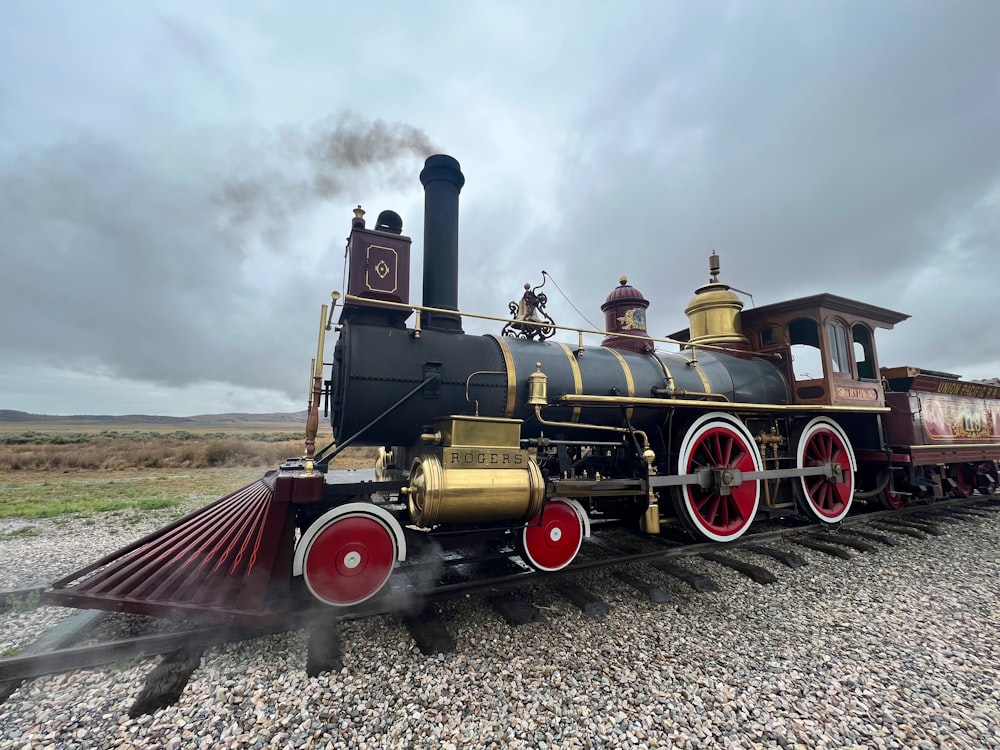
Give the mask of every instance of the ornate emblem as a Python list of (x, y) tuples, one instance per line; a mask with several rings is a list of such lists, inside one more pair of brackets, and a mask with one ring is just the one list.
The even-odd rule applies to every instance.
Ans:
[(621, 330), (637, 330), (646, 331), (646, 326), (645, 311), (641, 308), (633, 308), (626, 311), (625, 315), (616, 318), (621, 325)]
[(519, 302), (511, 301), (508, 306), (513, 319), (502, 330), (501, 335), (526, 339), (532, 339), (536, 338), (541, 341), (551, 337), (555, 332), (555, 322), (544, 309), (547, 303), (547, 295), (538, 291), (545, 283), (546, 277), (543, 273), (543, 283), (533, 288), (526, 282), (524, 286), (524, 292)]
[(384, 279), (389, 274), (390, 270), (389, 266), (384, 260), (380, 260), (376, 265), (374, 269), (379, 277), (379, 278)]

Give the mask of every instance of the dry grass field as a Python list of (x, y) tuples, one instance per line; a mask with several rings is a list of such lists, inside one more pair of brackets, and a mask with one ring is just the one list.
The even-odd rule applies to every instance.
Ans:
[[(82, 470), (122, 471), (137, 468), (192, 468), (275, 465), (285, 458), (302, 454), (305, 422), (254, 421), (249, 419), (221, 418), (215, 422), (203, 420), (137, 421), (127, 418), (116, 420), (107, 417), (59, 418), (46, 417), (35, 421), (0, 421), (0, 472)], [(320, 431), (317, 443), (320, 447), (329, 442), (331, 433), (328, 425)]]
[[(287, 458), (303, 455), (304, 424), (245, 421), (185, 426), (155, 424), (81, 425), (78, 421), (47, 423), (0, 423), (0, 519), (30, 519), (65, 515), (198, 507), (251, 482)], [(348, 449), (336, 462), (339, 467), (373, 466), (375, 453), (368, 449)], [(320, 448), (332, 440), (328, 424), (320, 430), (316, 445)], [(30, 526), (19, 526), (16, 531), (0, 534), (0, 540), (9, 535), (30, 533)]]

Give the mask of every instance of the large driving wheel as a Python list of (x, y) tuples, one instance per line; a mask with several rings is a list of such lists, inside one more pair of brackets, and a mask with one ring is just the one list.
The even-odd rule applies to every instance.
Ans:
[(831, 463), (839, 465), (842, 478), (839, 482), (832, 478), (824, 476), (805, 476), (800, 478), (798, 485), (802, 509), (821, 522), (836, 523), (845, 517), (851, 507), (855, 486), (856, 459), (850, 440), (839, 425), (826, 417), (816, 417), (808, 423), (799, 435), (796, 453), (798, 468), (811, 468)]
[(399, 524), (387, 511), (370, 503), (358, 502), (337, 507), (322, 515), (304, 531), (296, 549), (293, 570), (296, 575), (301, 574), (308, 589), (318, 600), (332, 606), (342, 607), (356, 605), (374, 596), (388, 582), (396, 562), (405, 558), (405, 541)]
[[(760, 480), (745, 480), (737, 485), (724, 488), (716, 485), (713, 477), (713, 484), (706, 489), (699, 484), (686, 484), (677, 491), (676, 509), (683, 522), (696, 533), (713, 541), (726, 542), (736, 540), (748, 529), (756, 514), (760, 499)], [(724, 413), (718, 412), (704, 415), (696, 420), (687, 431), (681, 444), (678, 460), (678, 474), (695, 474), (704, 469), (746, 472), (763, 471), (763, 464), (758, 447), (747, 429), (737, 418)]]
[(575, 558), (581, 547), (583, 539), (590, 534), (589, 520), (583, 508), (577, 501), (570, 499), (556, 499), (547, 503), (540, 514), (536, 515), (524, 528), (519, 536), (519, 552), (525, 561), (537, 570), (550, 572), (559, 570), (569, 565)]

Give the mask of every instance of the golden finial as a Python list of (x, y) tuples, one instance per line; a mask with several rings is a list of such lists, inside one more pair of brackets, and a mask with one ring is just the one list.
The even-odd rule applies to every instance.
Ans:
[(627, 281), (627, 276), (623, 275), (621, 276), (620, 277), (620, 285), (623, 286), (627, 285), (628, 279)]
[(366, 212), (362, 209), (360, 203), (353, 211), (355, 218), (362, 219), (365, 215)]

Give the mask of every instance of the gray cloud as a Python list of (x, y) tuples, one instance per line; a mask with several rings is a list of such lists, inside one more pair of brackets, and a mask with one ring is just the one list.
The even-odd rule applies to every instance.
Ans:
[[(0, 338), (8, 355), (33, 355), (65, 367), (176, 386), (209, 379), (283, 391), (299, 384), (303, 346), (312, 336), (314, 312), (304, 299), (323, 300), (331, 280), (317, 276), (290, 257), (284, 244), (291, 224), (341, 195), (344, 184), (379, 186), (399, 180), (397, 166), (413, 173), (432, 146), (424, 134), (412, 126), (365, 120), (349, 114), (306, 128), (288, 128), (277, 134), (265, 133), (257, 144), (230, 144), (230, 164), (199, 164), (200, 153), (182, 153), (183, 168), (167, 170), (124, 145), (83, 138), (13, 160), (0, 166), (0, 226), (4, 227), (5, 267), (0, 284), (5, 313), (0, 322)], [(246, 267), (257, 253), (274, 267), (265, 279)], [(302, 325), (303, 341), (289, 341), (286, 331), (295, 324)]]
[[(950, 6), (908, 3), (905, 14), (892, 4), (749, 5), (729, 23), (707, 22), (701, 12), (693, 24), (677, 24), (656, 49), (639, 45), (635, 58), (622, 61), (621, 76), (593, 95), (594, 105), (574, 129), (563, 157), (561, 215), (551, 228), (542, 229), (527, 243), (562, 258), (588, 248), (588, 261), (571, 266), (571, 286), (593, 300), (603, 299), (622, 271), (651, 299), (650, 318), (661, 334), (685, 326), (682, 310), (696, 285), (706, 280), (706, 256), (715, 248), (723, 257), (723, 279), (752, 292), (758, 304), (821, 291), (830, 291), (918, 314), (932, 303), (942, 308), (932, 317), (908, 322), (889, 335), (911, 345), (909, 360), (937, 366), (963, 348), (962, 364), (1000, 358), (996, 342), (980, 340), (959, 311), (989, 298), (992, 279), (963, 272), (959, 286), (940, 286), (932, 296), (909, 297), (905, 291), (920, 269), (952, 261), (965, 269), (990, 267), (1000, 252), (1000, 232), (973, 219), (973, 207), (1000, 188), (1000, 151), (992, 144), (1000, 127), (1000, 53), (993, 36), (1000, 23), (1000, 5)], [(950, 247), (960, 239), (962, 261)]]
[[(390, 4), (347, 8), (306, 4), (298, 15), (269, 5), (241, 4), (239, 14), (172, 6), (158, 14), (140, 6), (57, 13), (23, 6), (0, 31), (0, 125), (11, 136), (0, 144), (0, 235), (4, 244), (2, 351), (24, 363), (48, 359), (84, 372), (179, 386), (207, 381), (298, 391), (314, 337), (315, 309), (339, 279), (349, 209), (357, 202), (400, 210), (415, 241), (411, 289), (420, 301), (420, 160), (431, 144), (398, 119), (421, 124), (463, 165), (460, 302), (468, 310), (502, 315), (523, 284), (547, 269), (591, 320), (622, 272), (651, 299), (650, 328), (660, 335), (684, 326), (683, 309), (696, 286), (707, 279), (706, 257), (714, 247), (722, 255), (723, 279), (752, 293), (758, 305), (825, 290), (911, 313), (914, 318), (878, 338), (883, 364), (907, 363), (979, 376), (1000, 374), (1000, 339), (982, 333), (993, 324), (994, 264), (1000, 253), (1000, 152), (993, 143), (1000, 128), (1000, 5), (990, 1), (819, 2), (693, 4), (658, 2), (582, 10), (578, 3), (471, 5), (461, 14), (432, 6), (409, 13)], [(550, 311), (560, 323), (582, 323), (557, 293), (550, 293)], [(367, 117), (328, 118), (344, 106)], [(495, 330), (500, 326), (469, 324), (467, 330)], [(331, 28), (350, 29), (330, 42)]]

